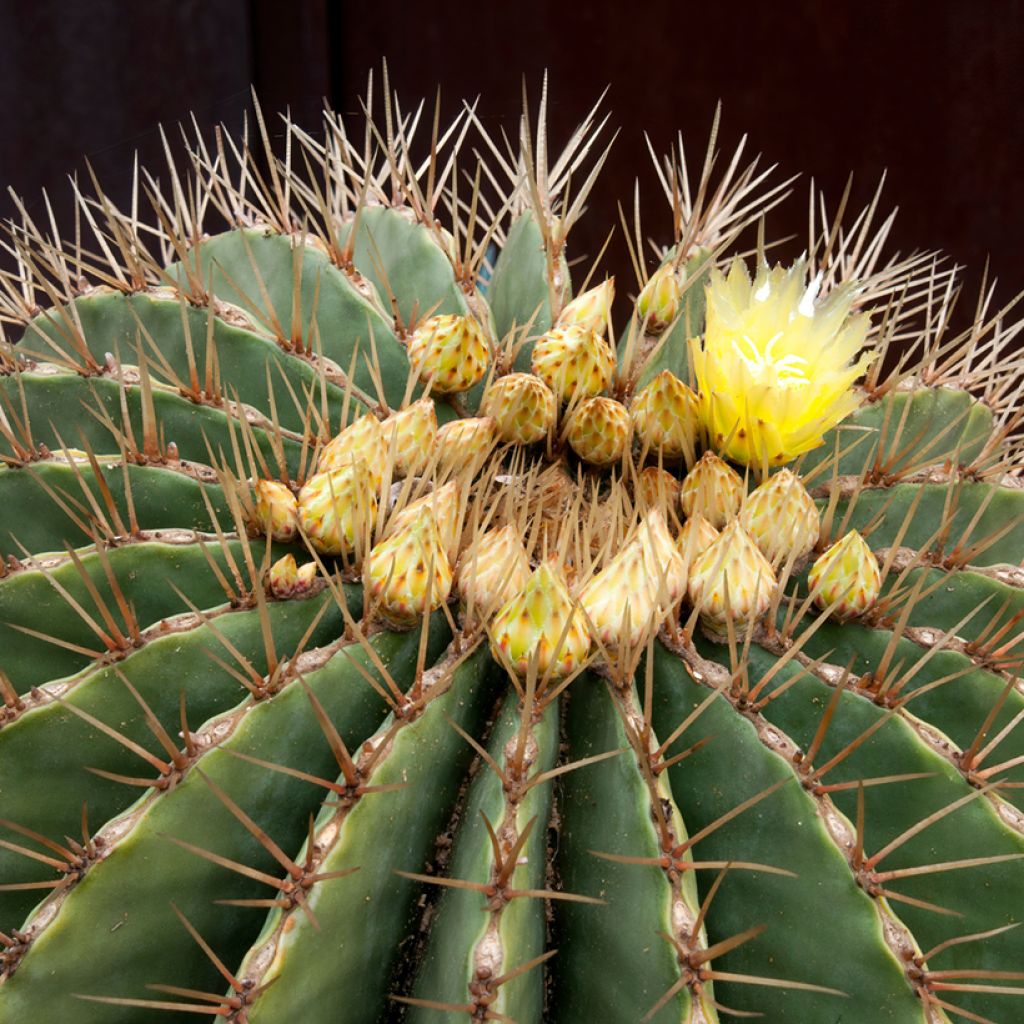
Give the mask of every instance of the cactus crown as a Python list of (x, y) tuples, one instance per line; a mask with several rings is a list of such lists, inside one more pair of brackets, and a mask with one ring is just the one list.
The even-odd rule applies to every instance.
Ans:
[(683, 146), (655, 164), (672, 216), (651, 267), (639, 222), (624, 232), (638, 277), (616, 335), (612, 283), (592, 278), (573, 297), (568, 241), (606, 154), (596, 108), (557, 154), (545, 133), (546, 92), (513, 141), (492, 139), (468, 105), (450, 127), (401, 106), (385, 84), (383, 105), (357, 129), (329, 110), (320, 133), (257, 119), (241, 136), (185, 134), (159, 174), (138, 172), (130, 210), (83, 190), (73, 232), (24, 210), (3, 243), (13, 268), (0, 275), (0, 508), (0, 1021), (121, 1022), (216, 1016), (235, 1022), (513, 1021), (706, 1024), (740, 1014), (774, 1022), (1011, 1021), (1023, 990), (1024, 780), (1019, 364), (1004, 355), (1018, 328), (984, 299), (968, 332), (949, 332), (956, 272), (936, 255), (887, 256), (877, 200), (846, 224), (813, 193), (810, 251), (789, 271), (733, 259), (740, 235), (790, 190), (738, 153), (688, 170)]

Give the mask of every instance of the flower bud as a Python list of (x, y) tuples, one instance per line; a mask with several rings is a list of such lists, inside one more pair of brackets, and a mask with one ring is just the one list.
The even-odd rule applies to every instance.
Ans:
[(600, 284), (582, 293), (564, 307), (557, 320), (557, 327), (562, 328), (575, 326), (590, 330), (602, 337), (606, 334), (610, 317), (610, 311), (614, 296), (614, 277), (609, 277)]
[(720, 529), (736, 516), (740, 508), (744, 492), (743, 482), (735, 470), (712, 452), (706, 452), (684, 479), (681, 486), (681, 506), (686, 517), (691, 517), (698, 512), (706, 518), (713, 527)]
[(414, 521), (424, 509), (428, 509), (437, 525), (440, 538), (451, 564), (455, 564), (458, 554), (461, 531), (460, 512), (460, 497), (457, 483), (453, 480), (410, 503), (392, 517), (385, 531), (385, 537), (393, 535)]
[(636, 433), (642, 448), (655, 455), (660, 451), (664, 457), (671, 460), (683, 458), (690, 464), (694, 462), (699, 420), (699, 405), (697, 397), (690, 388), (667, 370), (659, 372), (633, 399), (630, 408)]
[(819, 538), (820, 524), (817, 507), (798, 476), (788, 469), (782, 469), (759, 486), (745, 498), (740, 515), (741, 524), (776, 569), (790, 560), (795, 564), (813, 549)]
[(678, 507), (680, 496), (680, 481), (669, 472), (654, 466), (647, 466), (640, 472), (637, 484), (637, 498), (641, 507), (665, 509)]
[(699, 513), (695, 513), (683, 526), (676, 540), (676, 546), (687, 568), (687, 574), (697, 558), (707, 550), (719, 536), (719, 532)]
[(447, 473), (461, 473), (468, 468), (472, 474), (478, 470), (497, 442), (496, 421), (491, 417), (456, 419), (442, 426), (437, 432), (436, 445), (439, 453), (437, 470), (439, 475)]
[(398, 626), (412, 625), (425, 613), (436, 609), (446, 602), (451, 589), (453, 577), (451, 566), (430, 508), (424, 505), (415, 517), (391, 536), (375, 545), (368, 556), (363, 571), (363, 581), (383, 618)]
[(428, 318), (418, 325), (408, 340), (408, 356), (413, 370), (421, 380), (430, 384), (431, 391), (442, 394), (458, 393), (469, 389), (482, 379), (489, 364), (490, 352), (483, 328), (474, 317), (446, 314)]
[(317, 461), (317, 472), (326, 472), (351, 466), (354, 462), (362, 462), (370, 477), (375, 490), (379, 490), (383, 477), (383, 469), (387, 456), (387, 448), (381, 423), (371, 412), (356, 420), (334, 437), (322, 450)]
[(822, 610), (833, 606), (831, 616), (843, 620), (863, 614), (873, 606), (881, 590), (880, 569), (876, 557), (856, 530), (850, 530), (843, 538), (828, 548), (814, 563), (809, 572), (808, 581), (812, 591), (816, 591), (815, 602)]
[(536, 443), (547, 437), (557, 419), (557, 403), (553, 392), (542, 380), (532, 374), (522, 373), (510, 373), (494, 380), (485, 392), (480, 407), (481, 415), (492, 417), (495, 421), (499, 438), (504, 442), (524, 445)]
[(496, 658), (510, 665), (518, 675), (526, 677), (532, 660), (536, 659), (539, 676), (566, 677), (581, 665), (588, 655), (591, 641), (583, 614), (579, 608), (574, 606), (560, 570), (546, 561), (532, 574), (523, 590), (504, 605), (493, 619), (489, 629), (491, 646)]
[(649, 511), (640, 522), (638, 532), (648, 578), (658, 600), (672, 604), (682, 598), (686, 591), (686, 567), (667, 527), (663, 513), (656, 508)]
[(599, 466), (606, 466), (620, 461), (629, 447), (631, 428), (629, 413), (623, 405), (611, 398), (599, 396), (582, 400), (572, 413), (568, 424), (567, 439), (574, 452), (584, 461)]
[(268, 581), (271, 594), (278, 599), (301, 596), (310, 590), (317, 573), (317, 566), (314, 561), (297, 568), (294, 556), (288, 553), (270, 567)]
[(655, 594), (645, 563), (644, 552), (639, 538), (629, 541), (608, 564), (590, 580), (581, 593), (580, 602), (596, 639), (610, 652), (625, 648), (634, 648), (644, 641), (655, 624), (659, 609)]
[(262, 533), (275, 541), (286, 542), (294, 540), (297, 534), (299, 525), (297, 501), (291, 490), (282, 482), (270, 480), (257, 480), (254, 486), (256, 499), (255, 508), (255, 520)]
[(489, 615), (526, 588), (531, 574), (527, 556), (518, 532), (511, 524), (499, 529), (489, 531), (476, 539), (463, 553), (458, 565), (457, 586), (463, 607), (467, 608), (472, 601), (475, 615)]
[(582, 398), (598, 395), (606, 389), (612, 380), (615, 367), (614, 355), (608, 343), (594, 331), (578, 326), (551, 329), (536, 342), (531, 359), (531, 370), (552, 389), (559, 401), (567, 403), (577, 395)]
[(377, 509), (377, 499), (366, 464), (361, 461), (346, 467), (315, 474), (299, 492), (299, 517), (302, 528), (314, 548), (322, 553), (332, 555), (350, 554), (355, 551), (357, 539), (367, 536)]
[(297, 582), (297, 566), (293, 554), (287, 554), (278, 560), (270, 567), (268, 579), (269, 589), (272, 595), (277, 598), (286, 598), (291, 596)]
[(392, 480), (398, 480), (424, 471), (429, 464), (438, 431), (438, 426), (434, 402), (428, 396), (413, 403), (403, 410), (393, 414), (382, 422), (381, 426), (385, 444), (392, 457)]
[(658, 268), (641, 291), (637, 301), (637, 312), (642, 324), (645, 320), (647, 332), (651, 334), (660, 333), (674, 321), (679, 311), (681, 296), (681, 287), (670, 261)]
[(711, 635), (718, 637), (727, 634), (727, 625), (731, 618), (736, 637), (744, 637), (750, 625), (758, 620), (770, 607), (777, 585), (776, 578), (771, 566), (737, 521), (733, 519), (714, 542), (696, 559), (691, 568), (688, 587), (691, 603), (699, 610), (702, 623)]

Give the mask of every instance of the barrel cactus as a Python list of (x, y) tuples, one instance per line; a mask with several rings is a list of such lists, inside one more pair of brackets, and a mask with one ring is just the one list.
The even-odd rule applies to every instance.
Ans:
[(956, 272), (934, 254), (889, 255), (877, 201), (845, 222), (812, 193), (809, 250), (793, 267), (769, 267), (762, 230), (752, 255), (740, 240), (790, 188), (738, 154), (688, 169), (682, 146), (655, 165), (672, 214), (653, 261), (639, 223), (622, 222), (638, 280), (631, 290), (571, 263), (568, 239), (604, 157), (596, 112), (556, 155), (540, 117), (523, 116), (516, 140), (490, 138), (469, 105), (449, 128), (386, 94), (357, 129), (329, 111), (319, 132), (257, 118), (241, 137), (183, 133), (159, 173), (138, 173), (129, 210), (83, 188), (70, 230), (26, 208), (6, 232), (0, 360), (0, 1024), (223, 1018), (234, 1022), (713, 1022), (733, 1017), (859, 1024), (1019, 1020), (1024, 958), (1024, 693), (1018, 677), (1024, 608), (1019, 440), (1020, 361), (1006, 354), (1017, 328), (983, 296), (970, 329), (951, 331)]

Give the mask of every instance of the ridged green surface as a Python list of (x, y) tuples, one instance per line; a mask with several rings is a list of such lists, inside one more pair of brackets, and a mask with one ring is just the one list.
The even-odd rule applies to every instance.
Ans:
[[(747, 646), (665, 634), (629, 680), (601, 667), (526, 717), (531, 775), (618, 750), (523, 791), (504, 784), (451, 721), (506, 767), (528, 688), (493, 661), (486, 636), (456, 636), (439, 613), (426, 634), (385, 630), (350, 566), (324, 559), (314, 596), (274, 599), (266, 570), (286, 552), (308, 563), (305, 544), (266, 544), (228, 477), (288, 479), (297, 490), (312, 474), (311, 441), (372, 406), (383, 416), (413, 396), (403, 332), (416, 315), (471, 312), (492, 332), (497, 352), (532, 320), (514, 369), (529, 371), (532, 342), (549, 328), (589, 265), (563, 236), (594, 155), (589, 137), (560, 159), (537, 134), (471, 198), (461, 155), (458, 200), (403, 147), (419, 116), (388, 107), (379, 136), (293, 135), (285, 162), (199, 148), (193, 190), (232, 226), (216, 235), (175, 197), (160, 208), (182, 237), (140, 234), (141, 265), (79, 285), (132, 228), (101, 203), (88, 209), (107, 218), (67, 282), (24, 280), (36, 306), (0, 295), (0, 311), (17, 345), (0, 356), (0, 549), (16, 558), (0, 584), (0, 809), (0, 1024), (150, 1024), (169, 1015), (136, 999), (185, 1003), (176, 1020), (208, 1020), (229, 974), (242, 980), (238, 1024), (424, 1024), (492, 1019), (525, 1024), (719, 1024), (734, 1009), (775, 1024), (926, 1024), (1016, 1020), (1024, 930), (1012, 929), (929, 955), (932, 991), (966, 1011), (925, 1010), (915, 958), (956, 937), (1018, 924), (1024, 900), (1024, 750), (1020, 680), (1024, 491), (1002, 474), (1014, 456), (996, 432), (1013, 419), (1010, 382), (962, 365), (885, 381), (795, 466), (828, 516), (829, 541), (857, 526), (876, 552), (900, 545), (873, 612), (846, 624), (807, 612), (788, 638), (757, 633)], [(590, 506), (613, 493), (610, 474), (571, 463), (599, 492), (548, 476), (547, 536), (533, 530), (540, 498), (516, 491), (516, 454), (486, 468), (503, 515), (524, 514), (534, 565), (554, 552), (571, 562), (575, 597), (586, 580), (589, 553), (606, 562), (630, 521), (637, 490), (626, 472), (620, 524)], [(176, 744), (184, 747), (178, 704), (184, 694), (196, 760), (159, 790), (111, 782), (86, 767), (152, 780), (157, 769), (70, 710), (80, 709), (164, 758), (123, 675)], [(427, 885), (407, 873), (489, 884), (496, 859), (481, 813), (508, 839), (534, 822), (510, 886), (601, 899), (596, 904), (515, 896), (498, 911), (478, 889)], [(217, 903), (282, 895), (244, 871), (284, 878), (284, 868), (215, 795), (221, 786), (297, 866), (349, 875), (307, 882), (308, 908)], [(503, 244), (484, 266), (458, 268), (426, 218), (488, 216), (496, 200)], [(638, 388), (664, 368), (689, 381), (688, 340), (703, 331), (705, 293), (699, 281), (664, 344), (635, 371)], [(380, 754), (340, 803), (331, 788), (230, 755), (234, 751), (333, 781), (340, 766), (304, 687), (309, 686), (357, 765)], [(1, 888), (61, 877), (47, 856), (80, 837), (83, 803), (101, 850), (61, 891)], [(720, 207), (696, 227), (685, 268), (692, 281), (732, 223)], [(872, 883), (854, 852), (861, 782), (867, 856), (902, 838), (876, 869), (914, 872)], [(478, 408), (483, 384), (435, 404), (441, 423)], [(906, 705), (893, 709), (866, 689), (873, 673), (901, 683)], [(259, 679), (280, 659), (274, 695), (252, 697), (231, 669)], [(779, 624), (808, 591), (802, 564), (777, 611)], [(173, 900), (224, 964), (221, 972), (172, 912)], [(894, 288), (923, 289), (893, 276), (863, 292), (896, 303)], [(701, 953), (763, 924), (767, 929), (704, 962)], [(183, 849), (175, 839), (240, 863), (242, 874)], [(208, 366), (223, 395), (187, 395)], [(964, 771), (963, 752), (999, 738), (975, 770)], [(813, 784), (799, 765), (818, 734), (812, 766), (828, 770)], [(470, 508), (468, 530), (494, 510), (492, 495)], [(491, 990), (488, 984), (557, 949), (553, 957)], [(538, 223), (543, 216), (560, 242), (550, 261)], [(124, 632), (123, 649), (110, 654), (98, 632)], [(325, 173), (310, 185), (294, 169), (309, 161)], [(95, 452), (108, 494), (86, 459), (63, 449)], [(567, 463), (554, 443), (535, 468)], [(490, 196), (505, 176), (516, 180), (512, 196)], [(464, 643), (478, 646), (446, 677)], [(615, 321), (629, 291), (620, 280)], [(848, 688), (831, 702), (847, 664)], [(779, 667), (787, 643), (800, 651)]]

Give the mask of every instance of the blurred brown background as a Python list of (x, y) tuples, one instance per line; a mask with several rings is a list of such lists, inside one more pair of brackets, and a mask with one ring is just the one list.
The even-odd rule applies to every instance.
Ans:
[[(520, 106), (523, 74), (536, 96), (543, 68), (551, 73), (553, 136), (562, 139), (608, 83), (607, 105), (622, 132), (590, 205), (599, 215), (587, 217), (574, 234), (573, 256), (596, 251), (639, 174), (645, 197), (644, 229), (667, 240), (671, 225), (641, 142), (646, 129), (662, 151), (681, 128), (695, 157), (702, 151), (717, 99), (724, 101), (723, 144), (730, 147), (747, 130), (753, 147), (786, 173), (804, 172), (796, 195), (768, 221), (771, 234), (805, 233), (807, 183), (812, 176), (836, 202), (851, 170), (855, 172), (854, 200), (865, 203), (883, 170), (889, 170), (885, 205), (901, 207), (893, 242), (899, 249), (940, 248), (968, 267), (972, 291), (988, 255), (1001, 282), (996, 297), (1007, 300), (1024, 282), (1021, 252), (1024, 217), (1022, 105), (1024, 98), (1024, 4), (1018, 0), (903, 2), (815, 2), (692, 4), (681, 1), (493, 5), (434, 0), (426, 4), (367, 5), (335, 0), (151, 0), (147, 2), (7, 0), (0, 10), (0, 180), (25, 196), (35, 214), (43, 210), (39, 190), (47, 188), (66, 224), (71, 210), (66, 175), (90, 160), (114, 201), (127, 202), (132, 154), (154, 168), (161, 164), (157, 123), (171, 125), (194, 112), (201, 125), (239, 127), (253, 83), (268, 113), (289, 105), (295, 118), (314, 127), (324, 96), (337, 108), (357, 113), (368, 70), (387, 57), (394, 84), (408, 104), (440, 86), (448, 113), (464, 98), (481, 95), (480, 113), (488, 126), (513, 131)], [(607, 261), (629, 290), (633, 279), (621, 244)], [(14, 210), (4, 194), (0, 217)]]

